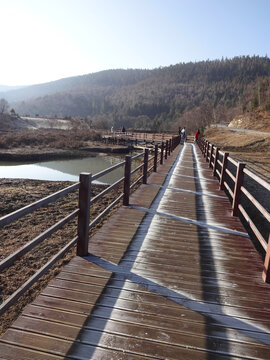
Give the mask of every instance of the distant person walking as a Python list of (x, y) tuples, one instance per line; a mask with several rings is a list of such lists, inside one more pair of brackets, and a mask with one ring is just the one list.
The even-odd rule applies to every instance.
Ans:
[(183, 129), (181, 131), (181, 143), (183, 144), (186, 140), (186, 131), (184, 126)]
[(126, 131), (125, 127), (123, 125), (122, 129), (122, 133), (125, 133)]
[(200, 134), (200, 130), (198, 129), (195, 134), (194, 139), (195, 142), (199, 142), (198, 141)]

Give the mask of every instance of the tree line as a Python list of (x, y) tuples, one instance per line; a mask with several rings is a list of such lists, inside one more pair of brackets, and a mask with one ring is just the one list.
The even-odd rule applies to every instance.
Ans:
[(123, 124), (126, 128), (141, 129), (152, 131), (176, 130), (178, 126), (186, 126), (191, 129), (204, 126), (211, 122), (228, 122), (236, 115), (244, 111), (251, 110), (262, 103), (270, 108), (269, 86), (270, 72), (270, 61), (269, 57), (247, 56), (243, 56), (230, 59), (184, 63), (151, 70), (110, 70), (88, 75), (72, 78), (72, 87), (51, 94), (11, 104), (20, 115), (27, 114), (45, 116), (72, 117), (77, 116), (85, 118), (92, 125), (98, 127), (111, 127), (120, 128)]

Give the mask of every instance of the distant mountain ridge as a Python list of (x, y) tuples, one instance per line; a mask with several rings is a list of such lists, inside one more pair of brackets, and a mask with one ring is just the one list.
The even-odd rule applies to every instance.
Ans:
[(0, 96), (2, 98), (5, 96), (1, 96), (3, 94), (4, 95), (8, 92), (16, 90), (25, 87), (23, 86), (14, 86), (0, 85)]
[(71, 116), (89, 117), (92, 122), (101, 121), (105, 122), (109, 125), (120, 126), (124, 124), (129, 127), (157, 130), (168, 129), (178, 122), (184, 123), (191, 111), (197, 109), (197, 114), (201, 119), (194, 126), (214, 120), (231, 109), (239, 109), (248, 104), (253, 96), (259, 80), (270, 77), (270, 61), (269, 57), (243, 56), (230, 59), (179, 64), (150, 70), (131, 69), (127, 70), (118, 69), (102, 71), (97, 73), (67, 78), (48, 83), (28, 87), (0, 94), (0, 98), (5, 97), (20, 115), (25, 115), (56, 116), (62, 117)]
[[(136, 83), (135, 77), (132, 77), (132, 72), (141, 72), (141, 74), (149, 73), (151, 70), (106, 70), (96, 73), (83, 75), (60, 79), (58, 80), (46, 83), (32, 85), (21, 88), (19, 87), (13, 90), (12, 88), (4, 90), (9, 87), (3, 86), (3, 89), (0, 88), (0, 97), (5, 99), (10, 102), (24, 101), (26, 100), (56, 93), (70, 91), (77, 88), (79, 89), (97, 85), (103, 86), (114, 85), (128, 85)], [(124, 72), (128, 72), (129, 76), (124, 78), (120, 76), (118, 76)], [(141, 76), (140, 79), (144, 79), (144, 76)]]

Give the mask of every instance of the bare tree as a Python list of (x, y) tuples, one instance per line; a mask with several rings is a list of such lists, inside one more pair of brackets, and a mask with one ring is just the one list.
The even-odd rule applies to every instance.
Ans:
[(1, 99), (0, 100), (0, 113), (1, 115), (7, 112), (7, 111), (9, 107), (9, 105), (7, 101), (3, 98)]

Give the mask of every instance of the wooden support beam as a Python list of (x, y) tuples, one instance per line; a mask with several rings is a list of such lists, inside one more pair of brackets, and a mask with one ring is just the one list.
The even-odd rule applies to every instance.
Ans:
[(264, 266), (262, 276), (263, 281), (267, 283), (270, 283), (270, 232), (269, 234), (268, 243), (266, 253), (264, 262)]
[(154, 166), (153, 171), (156, 172), (157, 172), (157, 166), (158, 152), (158, 145), (155, 145), (154, 160)]
[(220, 183), (219, 181), (220, 189), (220, 190), (224, 190), (224, 184), (226, 171), (228, 159), (229, 153), (227, 152), (225, 152), (223, 156), (222, 166), (221, 170)]
[(232, 209), (232, 214), (233, 216), (237, 216), (238, 214), (238, 205), (240, 201), (241, 187), (243, 183), (244, 175), (243, 168), (244, 170), (245, 164), (243, 163), (238, 163), (237, 168), (236, 180), (235, 183), (233, 200)]
[(77, 233), (78, 231), (77, 254), (79, 256), (86, 256), (88, 253), (88, 238), (89, 234), (90, 212), (90, 205), (91, 183), (91, 179), (92, 175), (88, 173), (81, 173), (80, 176), (79, 199), (79, 205), (78, 224)]
[(164, 153), (164, 143), (162, 140), (161, 148), (161, 152), (160, 165), (164, 164), (163, 163)]
[(149, 149), (145, 149), (144, 158), (143, 174), (143, 184), (147, 184), (147, 177), (148, 165)]
[(217, 147), (216, 150), (214, 161), (213, 172), (213, 176), (217, 176), (216, 175), (217, 161), (219, 157), (219, 152), (220, 148)]
[(167, 159), (168, 155), (168, 140), (166, 140), (165, 147), (165, 161)]
[(214, 145), (212, 144), (210, 145), (211, 147), (209, 159), (209, 168), (211, 168), (211, 164), (212, 160), (213, 152)]
[(124, 177), (124, 189), (123, 204), (124, 206), (128, 206), (129, 205), (130, 187), (131, 169), (131, 164), (132, 160), (130, 155), (129, 157), (128, 154), (125, 158), (125, 162)]

